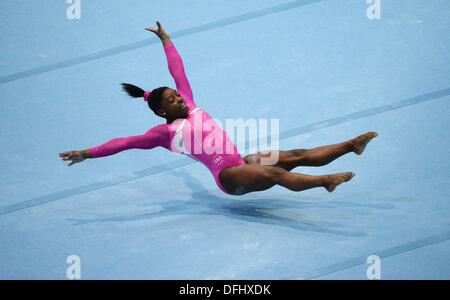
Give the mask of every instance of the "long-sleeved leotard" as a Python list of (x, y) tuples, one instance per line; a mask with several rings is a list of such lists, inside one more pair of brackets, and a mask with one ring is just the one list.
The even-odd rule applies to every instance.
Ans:
[(173, 44), (167, 44), (164, 47), (168, 63), (169, 70), (176, 83), (177, 90), (183, 98), (189, 108), (188, 117), (184, 119), (179, 119), (171, 123), (158, 125), (142, 135), (114, 139), (100, 146), (92, 148), (90, 150), (94, 158), (109, 156), (128, 149), (151, 149), (158, 146), (163, 147), (173, 152), (184, 154), (203, 163), (212, 173), (219, 188), (226, 193), (231, 194), (224, 189), (220, 182), (219, 177), (220, 171), (224, 168), (230, 166), (236, 166), (245, 164), (235, 145), (224, 130), (212, 119), (210, 115), (196, 106), (193, 100), (193, 95), (187, 78), (185, 74), (183, 63), (181, 58)]

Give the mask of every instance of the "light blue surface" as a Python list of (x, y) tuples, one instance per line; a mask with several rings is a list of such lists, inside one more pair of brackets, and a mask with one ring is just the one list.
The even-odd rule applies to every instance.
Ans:
[[(450, 1), (382, 0), (381, 20), (369, 20), (366, 16), (367, 5), (365, 0), (279, 1), (229, 1), (211, 6), (208, 1), (138, 1), (118, 3), (104, 0), (82, 2), (81, 20), (67, 20), (65, 1), (5, 1), (0, 2), (2, 48), (0, 62), (1, 119), (0, 194), (0, 279), (66, 279), (67, 257), (74, 254), (81, 258), (82, 279), (366, 279), (366, 257), (379, 254), (382, 261), (382, 279), (450, 279), (448, 240), (450, 236), (450, 121), (450, 35)], [(349, 154), (322, 168), (299, 168), (294, 171), (310, 174), (323, 174), (354, 170), (356, 177), (330, 194), (322, 188), (296, 193), (278, 187), (238, 198), (220, 192), (208, 170), (202, 165), (161, 148), (149, 151), (131, 150), (110, 157), (86, 161), (68, 168), (57, 153), (97, 146), (113, 138), (140, 134), (163, 121), (149, 111), (145, 103), (128, 98), (120, 89), (120, 82), (130, 82), (148, 89), (166, 85), (174, 87), (160, 42), (143, 28), (161, 21), (181, 54), (197, 105), (218, 119), (280, 118), (280, 149), (307, 148), (340, 142), (370, 130), (380, 132), (361, 156)]]

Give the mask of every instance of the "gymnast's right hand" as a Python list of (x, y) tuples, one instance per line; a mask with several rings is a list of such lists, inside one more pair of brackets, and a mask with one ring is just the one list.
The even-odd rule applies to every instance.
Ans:
[(170, 39), (170, 35), (169, 34), (161, 25), (159, 21), (155, 22), (157, 23), (158, 28), (149, 27), (145, 28), (145, 29), (154, 33), (158, 36), (161, 40)]
[(85, 160), (86, 159), (84, 156), (82, 151), (70, 151), (66, 152), (63, 152), (59, 153), (59, 156), (63, 158), (61, 159), (64, 161), (71, 160), (71, 163), (67, 165), (70, 166), (76, 163), (79, 163)]

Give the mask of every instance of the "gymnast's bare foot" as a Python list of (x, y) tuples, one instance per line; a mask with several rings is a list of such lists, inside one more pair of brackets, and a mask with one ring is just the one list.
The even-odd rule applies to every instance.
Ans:
[(357, 155), (361, 155), (364, 151), (365, 148), (370, 141), (378, 135), (378, 133), (376, 132), (368, 132), (368, 133), (361, 135), (351, 140), (351, 144), (353, 149), (353, 152), (357, 154)]
[(333, 192), (336, 187), (340, 184), (347, 181), (351, 180), (355, 175), (355, 173), (351, 172), (343, 172), (345, 173), (340, 173), (328, 175), (328, 177), (324, 186), (326, 188), (329, 193)]

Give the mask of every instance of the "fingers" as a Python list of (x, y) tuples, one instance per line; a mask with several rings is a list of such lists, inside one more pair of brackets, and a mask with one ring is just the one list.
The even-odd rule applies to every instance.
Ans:
[(75, 153), (72, 152), (74, 151), (69, 151), (71, 152), (65, 152), (59, 153), (59, 155), (64, 161), (69, 160), (74, 158), (75, 155), (76, 157)]
[(63, 158), (61, 159), (64, 161), (72, 160), (68, 166), (72, 166), (72, 165), (82, 161), (84, 160), (78, 153), (77, 155), (77, 151), (71, 151), (67, 152), (63, 152), (59, 153), (59, 156)]
[(72, 156), (70, 152), (62, 152), (64, 153), (59, 153), (59, 156), (62, 157), (63, 160), (69, 160)]
[(155, 22), (157, 23), (158, 29), (157, 29), (153, 27), (148, 27), (144, 29), (146, 30), (156, 33), (162, 29), (161, 23), (159, 21)]

